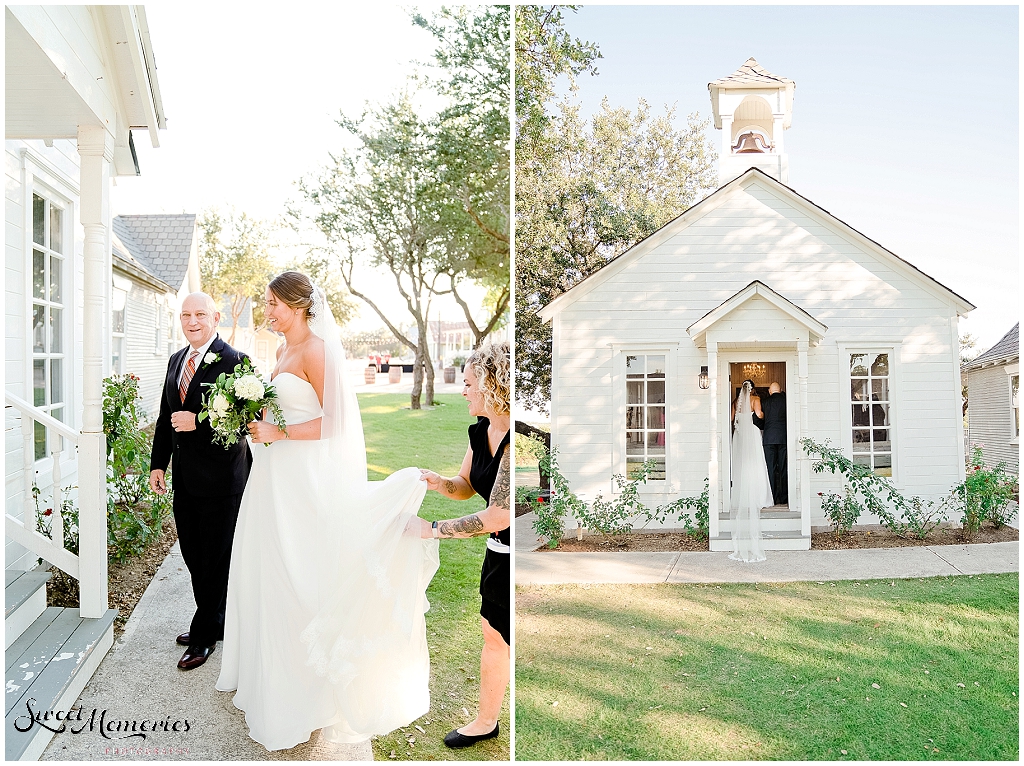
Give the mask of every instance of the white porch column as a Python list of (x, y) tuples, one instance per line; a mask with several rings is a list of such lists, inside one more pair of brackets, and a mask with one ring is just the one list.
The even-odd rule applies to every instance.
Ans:
[(104, 337), (108, 329), (107, 292), (105, 282), (108, 278), (110, 255), (108, 229), (109, 221), (110, 169), (113, 151), (113, 138), (103, 127), (79, 127), (78, 148), (81, 162), (80, 197), (81, 222), (84, 228), (83, 391), (82, 433), (79, 444), (80, 566), (80, 600), (82, 617), (99, 618), (108, 607), (106, 493), (106, 447), (102, 424), (102, 383), (104, 368)]
[(805, 338), (797, 342), (798, 352), (799, 399), (800, 415), (800, 432), (797, 442), (797, 447), (799, 451), (799, 468), (798, 477), (800, 489), (801, 517), (801, 534), (806, 537), (810, 537), (811, 529), (811, 490), (810, 486), (811, 468), (811, 462), (809, 457), (799, 444), (799, 439), (807, 436), (809, 424), (808, 393), (808, 342)]
[(710, 449), (708, 473), (709, 487), (709, 538), (713, 539), (719, 536), (719, 477), (718, 444), (719, 440), (718, 425), (718, 394), (717, 375), (718, 371), (717, 350), (717, 343), (709, 340), (707, 344), (708, 355), (710, 430)]

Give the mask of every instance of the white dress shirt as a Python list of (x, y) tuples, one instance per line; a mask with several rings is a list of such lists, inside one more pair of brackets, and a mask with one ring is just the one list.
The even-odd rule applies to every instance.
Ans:
[(215, 333), (201, 348), (197, 349), (190, 346), (190, 350), (186, 354), (177, 381), (179, 389), (187, 366), (188, 359), (192, 352), (198, 350), (199, 354), (195, 361), (196, 371), (197, 374), (203, 363), (203, 359), (213, 342), (219, 337), (219, 333)]

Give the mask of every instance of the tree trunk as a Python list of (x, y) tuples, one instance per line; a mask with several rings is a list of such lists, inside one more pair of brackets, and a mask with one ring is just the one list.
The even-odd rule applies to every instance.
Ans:
[(426, 380), (425, 402), (427, 406), (433, 406), (436, 404), (434, 396), (434, 386), (435, 370), (432, 361), (428, 358), (426, 341), (423, 342), (424, 353)]
[(418, 344), (415, 350), (415, 356), (413, 368), (413, 385), (411, 393), (410, 405), (412, 410), (417, 410), (421, 409), (421, 395), (424, 373), (423, 369), (422, 346)]

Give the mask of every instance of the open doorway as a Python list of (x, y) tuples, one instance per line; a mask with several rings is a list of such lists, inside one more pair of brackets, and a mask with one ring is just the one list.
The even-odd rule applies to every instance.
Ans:
[(776, 382), (784, 395), (787, 387), (786, 362), (740, 362), (729, 363), (729, 388), (731, 401), (735, 402), (744, 381), (751, 380), (756, 394), (761, 398), (763, 411), (766, 416), (761, 435), (764, 440), (765, 458), (775, 503), (773, 507), (778, 510), (789, 509), (789, 457), (787, 453), (788, 438), (787, 429), (787, 397), (775, 398), (768, 404), (772, 384)]

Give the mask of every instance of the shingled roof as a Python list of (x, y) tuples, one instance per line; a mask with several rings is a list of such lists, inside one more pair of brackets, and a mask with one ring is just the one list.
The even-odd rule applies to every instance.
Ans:
[(1019, 357), (1019, 322), (1011, 330), (1004, 335), (1002, 339), (989, 349), (964, 366), (964, 370), (970, 370), (999, 364), (1011, 361)]
[(741, 87), (762, 86), (777, 87), (789, 84), (796, 85), (793, 80), (772, 74), (759, 65), (755, 59), (752, 57), (747, 59), (741, 67), (731, 74), (725, 77), (709, 83), (709, 89), (713, 86), (724, 87)]
[(172, 215), (155, 214), (151, 215), (123, 215), (114, 217), (112, 224), (114, 253), (131, 262), (177, 291), (183, 284), (186, 278), (195, 230), (196, 214), (182, 214)]

